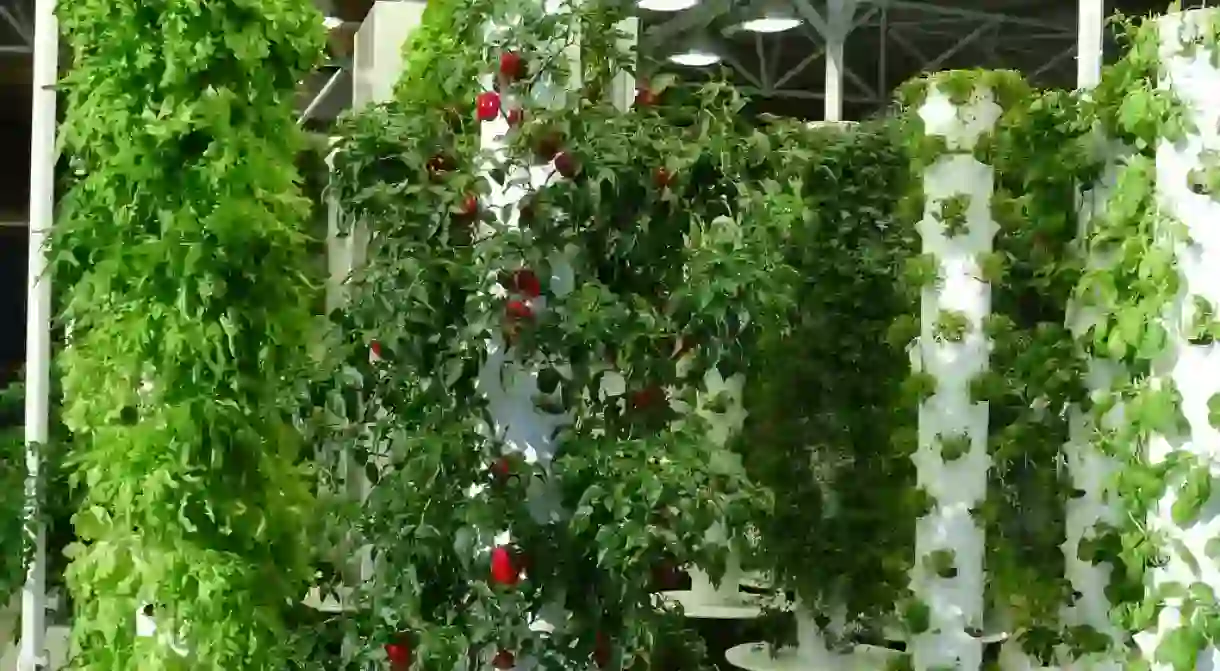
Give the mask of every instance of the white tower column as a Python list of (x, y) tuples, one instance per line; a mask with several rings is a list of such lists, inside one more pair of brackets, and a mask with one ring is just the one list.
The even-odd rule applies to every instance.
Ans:
[(1160, 19), (1160, 87), (1178, 99), (1187, 118), (1185, 138), (1163, 138), (1156, 151), (1156, 191), (1163, 221), (1180, 222), (1181, 228), (1163, 226), (1157, 235), (1172, 247), (1173, 261), (1182, 285), (1163, 315), (1169, 338), (1163, 358), (1154, 363), (1153, 388), (1176, 388), (1187, 425), (1178, 435), (1152, 435), (1148, 457), (1153, 465), (1176, 461), (1168, 477), (1168, 489), (1146, 519), (1150, 532), (1162, 535), (1166, 563), (1152, 572), (1150, 587), (1165, 604), (1154, 629), (1136, 639), (1154, 671), (1172, 671), (1184, 664), (1200, 670), (1220, 665), (1220, 653), (1210, 639), (1209, 612), (1214, 612), (1216, 595), (1220, 593), (1220, 555), (1213, 546), (1220, 533), (1219, 501), (1211, 496), (1220, 461), (1220, 344), (1194, 338), (1194, 325), (1213, 323), (1220, 300), (1220, 193), (1216, 185), (1220, 184), (1220, 71), (1214, 64), (1216, 46), (1214, 33), (1220, 13), (1213, 9), (1171, 14)]
[(926, 136), (943, 138), (946, 151), (923, 170), (924, 214), (918, 225), (924, 255), (935, 264), (939, 278), (923, 288), (920, 307), (920, 333), (914, 354), (916, 367), (936, 382), (919, 409), (919, 446), (912, 458), (917, 468), (918, 485), (927, 493), (932, 506), (917, 522), (915, 560), (911, 578), (912, 591), (927, 616), (926, 626), (915, 626), (909, 643), (916, 671), (944, 668), (976, 671), (982, 664), (982, 643), (973, 633), (982, 629), (984, 613), (984, 528), (971, 512), (985, 499), (991, 460), (987, 450), (989, 405), (972, 394), (972, 382), (989, 370), (990, 344), (982, 328), (991, 308), (991, 288), (979, 268), (979, 259), (990, 253), (999, 227), (990, 214), (995, 169), (978, 161), (972, 153), (980, 138), (992, 132), (1002, 112), (991, 91), (979, 83), (967, 98), (953, 99), (934, 76), (928, 80), (925, 100), (918, 110)]

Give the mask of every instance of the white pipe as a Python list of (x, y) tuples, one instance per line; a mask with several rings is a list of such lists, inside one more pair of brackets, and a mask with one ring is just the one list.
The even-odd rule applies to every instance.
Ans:
[(1101, 68), (1103, 58), (1104, 0), (1079, 0), (1077, 62), (1077, 71), (1078, 87), (1084, 89), (1094, 88), (1100, 82)]
[(25, 425), (27, 477), (26, 488), (28, 514), (33, 518), (34, 550), (27, 573), (22, 602), (22, 632), (18, 671), (33, 671), (45, 662), (45, 525), (40, 521), (39, 478), (42, 468), (40, 450), (49, 437), (51, 292), (47, 269), (46, 244), (53, 223), (56, 114), (56, 93), (53, 87), (57, 80), (58, 32), (53, 0), (36, 0), (34, 20), (30, 186), (30, 204), (27, 317)]
[(844, 45), (846, 34), (846, 22), (845, 17), (847, 0), (828, 0), (827, 9), (828, 13), (826, 39), (824, 98), (824, 121), (841, 121), (843, 101), (843, 73)]

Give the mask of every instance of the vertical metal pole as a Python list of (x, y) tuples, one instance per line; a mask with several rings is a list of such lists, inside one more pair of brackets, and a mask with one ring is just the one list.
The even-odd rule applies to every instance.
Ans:
[(1084, 89), (1093, 88), (1099, 83), (1103, 56), (1104, 4), (1104, 0), (1079, 0), (1077, 63), (1078, 87)]
[(27, 477), (25, 487), (27, 528), (34, 546), (23, 592), (19, 671), (34, 671), (45, 662), (45, 526), (42, 519), (42, 448), (49, 438), (51, 289), (47, 269), (46, 244), (53, 223), (56, 114), (56, 93), (53, 87), (57, 80), (58, 40), (54, 0), (36, 0), (34, 19), (30, 185), (26, 368), (25, 429)]
[(882, 98), (879, 102), (883, 109), (886, 104), (889, 95), (888, 76), (888, 39), (889, 35), (888, 16), (888, 3), (882, 5), (879, 27), (879, 49), (878, 72), (878, 82), (877, 91)]
[(842, 69), (846, 28), (846, 0), (827, 0), (827, 24), (824, 91), (824, 121), (842, 121), (843, 74)]

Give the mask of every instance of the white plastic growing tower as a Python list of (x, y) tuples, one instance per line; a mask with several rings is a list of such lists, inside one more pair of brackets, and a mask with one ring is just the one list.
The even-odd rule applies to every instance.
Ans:
[[(718, 584), (714, 584), (708, 573), (694, 566), (687, 568), (692, 582), (690, 590), (664, 592), (667, 598), (681, 603), (686, 616), (697, 619), (751, 619), (761, 616), (763, 610), (757, 598), (747, 599), (739, 589), (744, 578), (738, 554), (730, 549), (724, 574)], [(680, 425), (688, 412), (697, 415), (710, 424), (708, 438), (717, 447), (723, 447), (733, 435), (740, 431), (746, 416), (743, 404), (744, 375), (736, 374), (725, 379), (714, 366), (704, 376), (704, 392), (698, 393), (695, 408), (687, 408), (685, 403), (676, 399), (677, 393), (670, 393), (671, 403), (680, 414), (674, 425)], [(708, 540), (713, 543), (729, 543), (729, 532), (721, 523), (709, 529)], [(679, 362), (680, 368), (693, 360), (689, 354)]]
[[(1179, 100), (1186, 118), (1184, 139), (1165, 138), (1159, 144), (1156, 157), (1157, 197), (1164, 224), (1159, 232), (1171, 244), (1181, 286), (1165, 316), (1170, 333), (1166, 355), (1154, 369), (1155, 380), (1165, 385), (1173, 383), (1181, 396), (1181, 410), (1190, 427), (1180, 436), (1151, 436), (1148, 459), (1154, 464), (1173, 459), (1181, 463), (1165, 494), (1148, 517), (1149, 530), (1163, 535), (1166, 564), (1153, 572), (1151, 588), (1159, 590), (1166, 603), (1154, 630), (1136, 638), (1154, 671), (1171, 671), (1173, 661), (1184, 659), (1194, 668), (1205, 669), (1220, 665), (1220, 654), (1204, 633), (1209, 611), (1214, 612), (1215, 594), (1220, 592), (1219, 517), (1211, 491), (1220, 450), (1220, 368), (1220, 344), (1192, 339), (1192, 323), (1214, 320), (1214, 307), (1220, 305), (1220, 171), (1220, 70), (1214, 65), (1216, 24), (1220, 17), (1214, 9), (1171, 14), (1160, 19), (1160, 86)], [(1169, 225), (1176, 220), (1181, 230)]]
[(919, 339), (913, 354), (914, 365), (936, 379), (935, 391), (919, 407), (919, 447), (914, 456), (919, 486), (930, 496), (930, 512), (917, 521), (915, 562), (910, 582), (915, 598), (926, 607), (927, 626), (914, 629), (909, 643), (915, 669), (979, 669), (982, 661), (982, 643), (974, 633), (982, 630), (984, 613), (984, 530), (971, 512), (986, 496), (988, 471), (991, 461), (987, 451), (988, 404), (972, 400), (971, 381), (989, 370), (989, 342), (982, 329), (990, 311), (991, 291), (976, 262), (991, 251), (998, 226), (991, 216), (994, 168), (976, 160), (971, 150), (993, 129), (1002, 112), (991, 91), (978, 84), (966, 100), (953, 100), (934, 77), (929, 81), (926, 99), (918, 111), (926, 135), (943, 139), (946, 150), (923, 173), (924, 215), (918, 225), (923, 253), (935, 260), (940, 278), (922, 290)]
[[(1072, 601), (1064, 605), (1061, 615), (1066, 626), (1086, 626), (1106, 635), (1117, 645), (1121, 634), (1109, 616), (1112, 606), (1106, 594), (1112, 568), (1109, 562), (1093, 562), (1088, 546), (1109, 529), (1118, 529), (1122, 520), (1109, 484), (1119, 465), (1116, 460), (1100, 451), (1094, 441), (1097, 430), (1115, 430), (1123, 418), (1122, 404), (1109, 409), (1104, 417), (1096, 417), (1076, 406), (1069, 408), (1070, 434), (1063, 452), (1074, 490), (1073, 496), (1066, 502), (1065, 540), (1062, 546), (1065, 560), (1065, 575), (1074, 593)], [(1124, 152), (1097, 132), (1096, 148), (1106, 167), (1100, 180), (1082, 192), (1080, 204), (1081, 250), (1087, 249), (1085, 242), (1093, 222), (1104, 215), (1104, 208), (1116, 185), (1119, 168), (1117, 157)], [(1121, 378), (1120, 363), (1111, 360), (1089, 358), (1085, 384), (1088, 393), (1097, 403), (1111, 397), (1114, 381)], [(1099, 308), (1092, 300), (1070, 303), (1067, 315), (1068, 326), (1077, 340), (1091, 339), (1089, 328), (1100, 317)], [(1105, 654), (1075, 661), (1097, 671), (1119, 671), (1123, 663), (1113, 655)], [(1113, 263), (1113, 259), (1092, 252), (1084, 261), (1089, 268), (1103, 268)]]

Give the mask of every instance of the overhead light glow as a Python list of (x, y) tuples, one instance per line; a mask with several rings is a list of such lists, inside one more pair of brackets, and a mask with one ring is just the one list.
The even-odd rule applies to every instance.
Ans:
[(784, 32), (795, 28), (801, 25), (802, 21), (796, 18), (779, 16), (775, 17), (764, 16), (760, 18), (749, 20), (740, 24), (740, 28), (746, 31), (757, 33), (770, 34)]
[(340, 18), (332, 16), (328, 16), (324, 18), (323, 23), (324, 27), (328, 30), (333, 30), (341, 26), (345, 22)]
[(700, 0), (639, 0), (638, 7), (643, 10), (659, 12), (676, 12), (688, 9), (698, 4)]
[(692, 49), (687, 51), (673, 54), (668, 57), (669, 61), (682, 66), (691, 67), (705, 67), (713, 65), (722, 61), (721, 56), (713, 52), (701, 49)]

